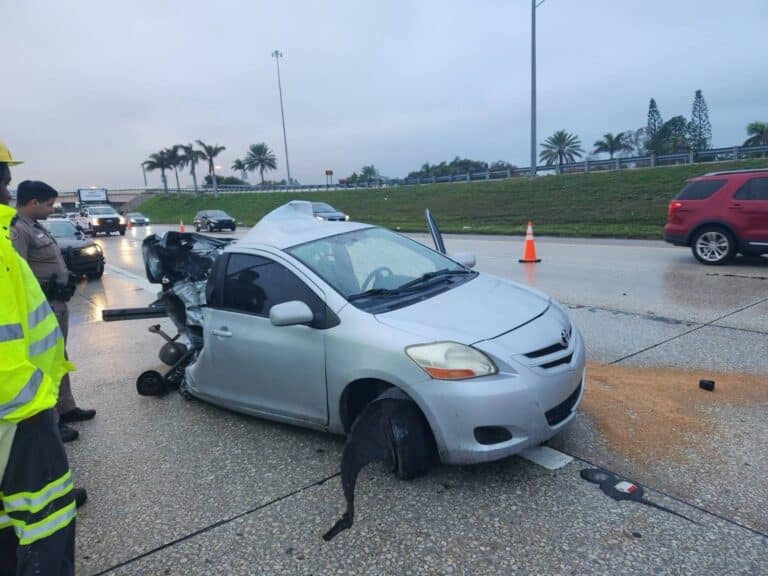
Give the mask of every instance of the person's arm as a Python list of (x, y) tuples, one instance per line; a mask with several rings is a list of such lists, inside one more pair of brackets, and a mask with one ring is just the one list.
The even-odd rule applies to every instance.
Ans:
[(6, 263), (0, 255), (0, 421), (15, 421), (8, 416), (35, 396), (29, 397), (28, 393), (33, 392), (41, 386), (49, 384), (50, 377), (36, 367), (30, 362), (28, 348), (24, 336), (24, 325), (21, 315), (15, 287)]
[(19, 254), (26, 260), (28, 260), (29, 248), (30, 247), (31, 239), (24, 229), (20, 226), (14, 225), (11, 235), (11, 239), (14, 247)]

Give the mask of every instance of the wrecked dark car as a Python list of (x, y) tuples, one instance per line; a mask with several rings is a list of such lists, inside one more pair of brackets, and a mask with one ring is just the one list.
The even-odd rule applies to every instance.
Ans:
[(242, 413), (335, 433), (347, 433), (367, 406), (381, 396), (412, 402), (417, 410), (388, 435), (393, 468), (402, 478), (422, 474), (435, 454), (445, 463), (466, 464), (500, 459), (546, 441), (571, 421), (583, 395), (585, 358), (583, 339), (562, 306), (545, 295), (514, 282), (471, 270), (475, 258), (465, 255), (445, 256), (439, 232), (434, 235), (439, 251), (394, 232), (363, 223), (316, 220), (310, 202), (293, 201), (269, 213), (239, 241), (173, 232), (146, 238), (143, 247), (147, 278), (163, 287), (157, 302), (147, 309), (104, 312), (104, 320), (169, 316), (180, 333), (175, 339), (167, 335), (162, 351), (172, 368), (164, 377), (157, 373), (144, 377), (145, 390), (179, 386), (181, 392)]

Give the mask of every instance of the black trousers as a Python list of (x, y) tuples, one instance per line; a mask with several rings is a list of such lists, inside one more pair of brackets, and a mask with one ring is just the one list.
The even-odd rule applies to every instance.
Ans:
[(69, 576), (74, 575), (74, 554), (75, 532), (74, 506), (68, 462), (55, 420), (52, 408), (18, 424), (6, 468), (0, 483), (0, 518), (10, 518), (14, 525), (0, 530), (0, 576), (30, 576), (34, 575)]

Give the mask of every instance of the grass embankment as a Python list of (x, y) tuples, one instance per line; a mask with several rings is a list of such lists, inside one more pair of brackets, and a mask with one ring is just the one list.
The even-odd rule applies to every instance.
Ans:
[(669, 202), (689, 178), (713, 171), (763, 167), (768, 166), (766, 158), (741, 161), (540, 177), (534, 181), (520, 178), (495, 181), (398, 187), (394, 188), (301, 193), (222, 194), (215, 200), (210, 193), (203, 197), (177, 196), (149, 198), (139, 209), (157, 223), (178, 223), (181, 218), (189, 226), (196, 211), (203, 209), (223, 209), (247, 225), (253, 225), (263, 214), (292, 199), (324, 201), (351, 215), (353, 220), (367, 222), (403, 231), (425, 231), (424, 208), (428, 208), (435, 214), (442, 231), (457, 233), (523, 234), (528, 220), (534, 221), (536, 234), (547, 235), (643, 238), (660, 238)]

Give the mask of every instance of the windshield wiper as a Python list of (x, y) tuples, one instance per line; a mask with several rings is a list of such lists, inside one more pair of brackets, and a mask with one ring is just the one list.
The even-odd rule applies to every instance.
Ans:
[(418, 278), (407, 282), (398, 287), (397, 290), (405, 290), (428, 283), (432, 280), (436, 278), (446, 279), (451, 276), (458, 275), (462, 275), (475, 274), (470, 270), (461, 268), (459, 269), (442, 269), (424, 274)]
[(401, 289), (374, 288), (376, 289), (370, 289), (363, 292), (351, 295), (346, 298), (350, 302), (365, 298), (376, 296), (383, 296), (396, 295), (401, 293)]

